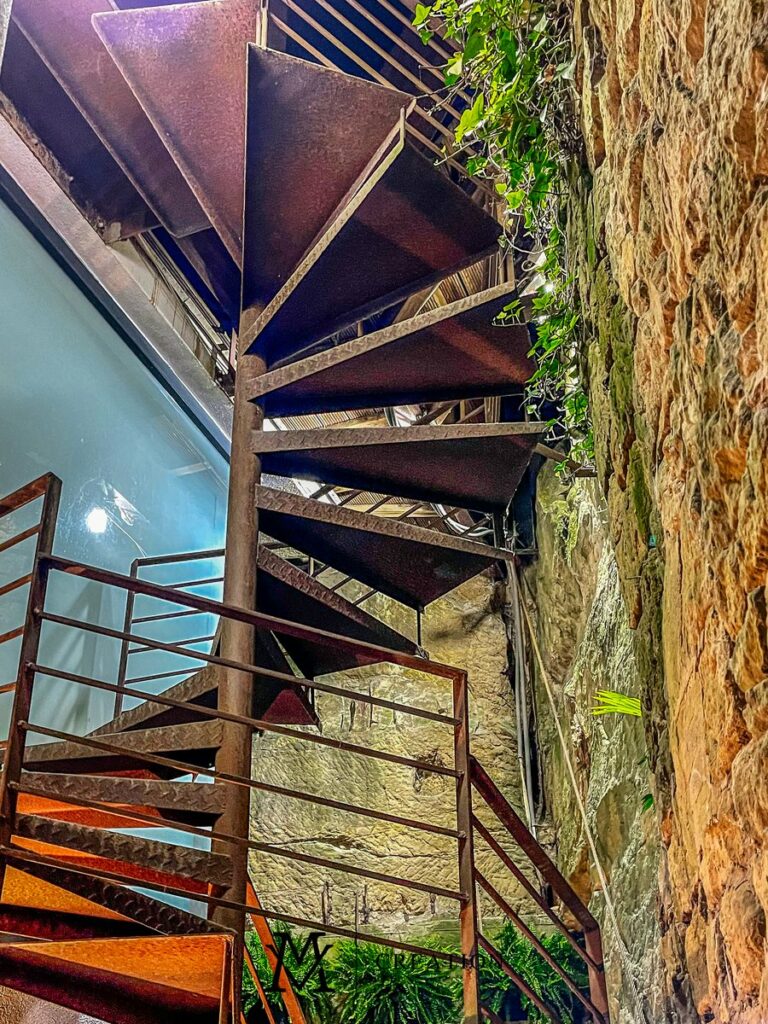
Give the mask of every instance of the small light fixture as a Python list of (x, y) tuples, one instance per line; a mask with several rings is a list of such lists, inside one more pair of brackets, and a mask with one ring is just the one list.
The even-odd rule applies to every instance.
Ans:
[(105, 532), (109, 522), (107, 511), (103, 508), (95, 505), (87, 514), (85, 518), (86, 527), (91, 533), (99, 535)]

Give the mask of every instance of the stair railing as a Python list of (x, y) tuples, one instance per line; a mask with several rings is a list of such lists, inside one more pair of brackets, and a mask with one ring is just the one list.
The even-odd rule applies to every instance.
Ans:
[[(537, 907), (567, 941), (586, 967), (589, 980), (589, 996), (585, 995), (566, 969), (555, 960), (510, 904), (475, 865), (474, 880), (504, 915), (531, 944), (540, 956), (557, 975), (574, 998), (580, 1002), (595, 1024), (607, 1024), (609, 1018), (604, 964), (600, 930), (598, 923), (546, 852), (534, 838), (478, 760), (470, 757), (470, 770), (472, 787), (495, 817), (538, 877), (557, 897), (562, 905), (577, 922), (583, 934), (583, 947), (567, 926), (480, 818), (473, 814), (471, 827), (508, 870)], [(548, 1019), (558, 1024), (561, 1019), (554, 1008), (534, 991), (481, 932), (478, 936), (479, 945)]]

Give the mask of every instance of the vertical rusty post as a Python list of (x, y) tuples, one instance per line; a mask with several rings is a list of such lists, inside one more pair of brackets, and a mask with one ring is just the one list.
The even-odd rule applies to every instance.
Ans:
[(588, 975), (590, 995), (590, 1000), (603, 1017), (603, 1021), (607, 1023), (610, 1019), (604, 964), (604, 958), (600, 928), (598, 927), (584, 929), (585, 949), (591, 960), (597, 967), (588, 966)]
[[(256, 610), (256, 571), (258, 536), (258, 516), (255, 504), (255, 490), (260, 478), (260, 461), (251, 451), (252, 432), (262, 426), (263, 411), (249, 400), (254, 379), (265, 372), (264, 359), (240, 352), (237, 360), (230, 466), (223, 596), (224, 602), (252, 610)], [(224, 722), (221, 746), (216, 757), (216, 771), (232, 775), (251, 777), (252, 727), (234, 722)], [(233, 669), (221, 669), (217, 704), (220, 710), (243, 717), (251, 717), (253, 679), (251, 674)], [(224, 658), (240, 663), (253, 664), (255, 647), (255, 631), (253, 625), (224, 618), (222, 622), (221, 653)], [(218, 824), (219, 831), (244, 838), (249, 834), (249, 788), (241, 786), (227, 786), (227, 804)], [(220, 850), (231, 857), (233, 870), (232, 884), (224, 894), (225, 899), (244, 905), (246, 901), (248, 872), (248, 849), (241, 845), (222, 844)], [(233, 930), (236, 936), (233, 970), (235, 979), (240, 977), (246, 916), (243, 911), (219, 907), (212, 911), (213, 920)], [(249, 313), (243, 313), (240, 338), (246, 336)]]
[[(10, 720), (8, 741), (4, 756), (0, 802), (0, 847), (9, 847), (14, 828), (18, 790), (13, 785), (20, 782), (27, 736), (26, 730), (18, 730), (18, 723), (29, 721), (35, 672), (33, 666), (38, 659), (44, 607), (50, 568), (45, 556), (52, 553), (62, 482), (51, 473), (47, 478), (31, 580), (19, 661), (19, 667)], [(1, 898), (5, 872), (5, 859), (0, 857), (0, 894)]]
[[(119, 716), (123, 709), (125, 685), (129, 650), (130, 644), (126, 637), (122, 639), (117, 677), (117, 684), (121, 692), (115, 694), (114, 719)], [(127, 634), (132, 631), (135, 597), (135, 591), (127, 591), (123, 630)], [(138, 577), (140, 559), (134, 559), (130, 568), (130, 575), (133, 580)]]
[(460, 910), (459, 924), (461, 953), (464, 959), (463, 986), (464, 1024), (479, 1024), (480, 1018), (476, 890), (475, 886), (471, 789), (468, 696), (467, 674), (463, 672), (457, 672), (453, 681), (453, 713), (457, 723), (454, 728), (454, 760), (456, 770), (461, 773), (456, 783), (458, 844), (459, 889), (465, 895)]

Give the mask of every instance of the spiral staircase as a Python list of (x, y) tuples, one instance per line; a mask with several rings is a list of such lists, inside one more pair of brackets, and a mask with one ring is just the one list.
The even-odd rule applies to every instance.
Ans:
[[(493, 267), (502, 227), (428, 156), (412, 125), (413, 97), (266, 47), (265, 8), (252, 0), (220, 0), (143, 8), (101, 0), (16, 0), (1, 86), (24, 116), (19, 67), (57, 85), (56, 101), (78, 131), (91, 133), (104, 151), (99, 193), (117, 203), (127, 233), (162, 226), (222, 304), (240, 311), (225, 582), (220, 624), (204, 667), (81, 738), (29, 723), (35, 674), (101, 687), (122, 703), (126, 685), (89, 679), (40, 661), (41, 629), (73, 624), (45, 608), (46, 587), (52, 572), (68, 573), (130, 590), (134, 582), (52, 556), (58, 483), (49, 477), (3, 500), (1, 514), (44, 498), (35, 567), (25, 581), (31, 589), (5, 763), (0, 834), (3, 885), (0, 915), (0, 983), (114, 1024), (229, 1021), (237, 1010), (243, 927), (249, 915), (269, 951), (270, 926), (247, 876), (249, 790), (223, 784), (249, 776), (253, 730), (308, 735), (320, 725), (312, 694), (335, 688), (317, 678), (378, 659), (415, 667), (424, 657), (418, 645), (324, 583), (305, 565), (319, 563), (418, 611), (476, 574), (515, 560), (497, 528), (496, 547), (450, 531), (436, 515), (427, 522), (358, 511), (333, 495), (367, 493), (492, 514), (498, 526), (546, 429), (532, 422), (456, 422), (434, 425), (264, 429), (277, 419), (400, 406), (428, 406), (518, 394), (532, 371), (528, 328), (496, 320), (515, 293), (509, 283), (492, 284), (453, 302), (412, 315), (440, 282), (473, 266)], [(470, 816), (458, 825), (465, 988), (477, 950)], [(582, 921), (593, 986), (579, 997), (594, 1021), (608, 1021), (597, 925), (571, 892), (569, 909)], [(541, 875), (567, 894), (571, 890), (528, 833), (518, 844)], [(218, 829), (212, 848), (194, 848), (134, 833), (167, 825), (199, 840)], [(517, 830), (523, 827), (483, 771), (484, 798)], [(495, 1016), (477, 1003), (465, 996), (466, 1021)], [(287, 978), (285, 1002), (294, 1024), (304, 1019)], [(470, 761), (452, 773), (468, 802)], [(553, 914), (534, 886), (530, 892), (545, 914)], [(140, 645), (146, 636), (116, 632), (117, 637)], [(295, 482), (319, 484), (313, 498)], [(43, 129), (46, 111), (27, 116)]]

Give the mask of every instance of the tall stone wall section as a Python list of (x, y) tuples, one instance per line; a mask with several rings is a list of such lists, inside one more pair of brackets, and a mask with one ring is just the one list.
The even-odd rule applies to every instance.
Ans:
[(681, 1019), (749, 1024), (768, 1021), (766, 922), (768, 907), (768, 627), (766, 616), (768, 540), (768, 9), (757, 0), (576, 0), (575, 22), (581, 109), (590, 173), (577, 181), (571, 220), (572, 255), (589, 337), (586, 365), (595, 416), (598, 470), (630, 625), (635, 629), (651, 764), (656, 774), (656, 810), (664, 846), (661, 874), (662, 948)]

